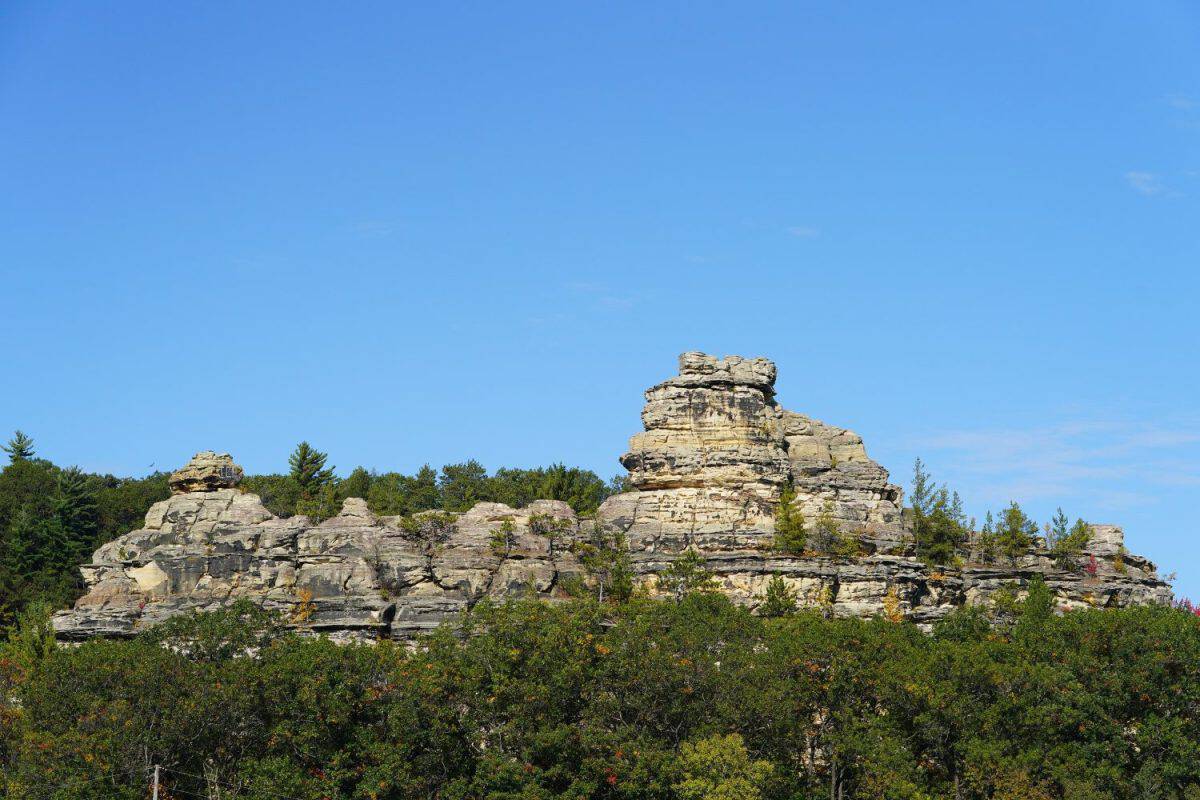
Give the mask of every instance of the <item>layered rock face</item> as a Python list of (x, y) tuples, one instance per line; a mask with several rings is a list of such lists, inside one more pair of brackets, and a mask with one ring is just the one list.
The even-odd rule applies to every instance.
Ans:
[[(961, 568), (930, 567), (917, 560), (912, 534), (902, 513), (902, 490), (888, 481), (888, 471), (869, 458), (859, 435), (781, 408), (774, 402), (775, 365), (765, 359), (717, 358), (696, 352), (681, 355), (679, 375), (646, 391), (645, 432), (634, 435), (623, 462), (637, 491), (609, 498), (597, 514), (603, 525), (624, 535), (636, 573), (649, 585), (686, 548), (703, 553), (723, 592), (752, 607), (760, 602), (772, 577), (778, 575), (795, 591), (801, 604), (818, 606), (838, 616), (900, 615), (927, 626), (965, 603), (988, 603), (995, 592), (1020, 587), (1041, 574), (1063, 608), (1171, 602), (1170, 590), (1146, 559), (1124, 553), (1122, 530), (1112, 525), (1093, 525), (1093, 538), (1073, 568), (1058, 569), (1051, 553), (1042, 546), (1001, 564), (972, 563), (965, 549)], [(793, 506), (811, 524), (823, 517), (833, 523), (851, 556), (818, 551), (789, 556), (774, 550), (774, 516), (784, 486), (795, 490)], [(1095, 575), (1082, 564), (1095, 555)]]
[[(564, 502), (541, 500), (519, 510), (495, 503), (481, 503), (463, 515), (424, 514), (411, 519), (375, 516), (361, 498), (346, 499), (340, 514), (316, 525), (306, 517), (277, 518), (265, 509), (257, 496), (230, 488), (208, 489), (181, 492), (151, 507), (143, 527), (101, 547), (82, 571), (89, 590), (71, 611), (59, 613), (54, 622), (60, 638), (79, 639), (94, 636), (128, 636), (182, 611), (215, 609), (241, 597), (283, 613), (295, 627), (341, 638), (409, 638), (463, 612), (483, 597), (525, 593), (547, 598), (563, 597), (559, 576), (578, 572), (578, 563), (556, 534), (578, 529), (576, 515)], [(200, 453), (176, 476), (203, 473), (212, 453)]]
[[(277, 518), (256, 497), (236, 489), (243, 473), (228, 455), (205, 451), (171, 476), (172, 497), (151, 507), (143, 527), (101, 547), (82, 571), (89, 591), (73, 608), (55, 616), (59, 637), (126, 636), (183, 611), (213, 609), (243, 596), (282, 613), (296, 628), (346, 638), (410, 638), (468, 610), (479, 599), (522, 595), (554, 600), (565, 596), (566, 583), (593, 581), (574, 554), (576, 544), (606, 532), (625, 544), (636, 579), (647, 591), (657, 591), (657, 576), (686, 550), (700, 552), (724, 593), (753, 608), (761, 603), (768, 582), (777, 574), (796, 591), (799, 601), (844, 616), (900, 615), (927, 626), (962, 604), (988, 604), (996, 592), (1017, 589), (1041, 574), (1063, 608), (1171, 602), (1170, 590), (1147, 560), (1125, 553), (1122, 529), (1098, 524), (1080, 563), (1062, 570), (1043, 546), (1001, 563), (972, 563), (966, 549), (960, 567), (930, 567), (919, 561), (901, 508), (902, 494), (854, 433), (780, 408), (774, 399), (775, 365), (766, 359), (717, 358), (696, 352), (681, 355), (678, 375), (647, 390), (643, 424), (622, 460), (634, 490), (605, 500), (594, 520), (580, 521), (565, 503), (542, 499), (521, 510), (485, 502), (462, 514), (425, 513), (412, 518), (376, 517), (361, 498), (348, 499), (339, 515), (317, 524), (305, 517)], [(774, 548), (775, 512), (786, 487), (795, 491), (794, 510), (836, 528), (846, 548), (785, 556)]]
[(868, 458), (860, 436), (780, 408), (774, 401), (775, 364), (765, 359), (717, 358), (698, 352), (681, 355), (679, 375), (647, 390), (643, 419), (645, 431), (632, 437), (629, 452), (620, 458), (636, 491), (608, 500), (599, 516), (625, 526), (633, 551), (670, 552), (691, 546), (703, 551), (769, 548), (773, 538), (775, 509), (784, 486), (791, 485), (797, 494), (796, 507), (810, 520), (824, 513), (861, 535), (895, 547), (901, 537), (901, 489), (888, 483), (888, 472)]

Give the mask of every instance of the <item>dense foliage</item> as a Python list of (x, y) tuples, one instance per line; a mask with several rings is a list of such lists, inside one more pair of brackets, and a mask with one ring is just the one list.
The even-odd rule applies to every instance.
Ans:
[[(157, 472), (143, 478), (123, 478), (60, 467), (36, 456), (33, 439), (19, 431), (3, 447), (11, 462), (0, 471), (0, 629), (12, 622), (20, 610), (39, 600), (58, 608), (76, 600), (83, 586), (78, 568), (99, 545), (139, 527), (150, 505), (169, 496), (166, 473)], [(593, 513), (605, 498), (622, 487), (619, 478), (606, 483), (591, 471), (561, 465), (532, 469), (502, 468), (491, 474), (476, 461), (444, 466), (439, 473), (427, 465), (415, 475), (370, 472), (359, 466), (344, 479), (335, 475), (324, 454), (302, 441), (289, 457), (289, 474), (245, 477), (241, 488), (261, 495), (266, 506), (277, 515), (307, 514), (318, 519), (335, 515), (346, 497), (364, 497), (378, 514), (407, 514), (430, 509), (464, 511), (480, 500), (494, 501), (520, 507), (540, 498), (563, 500), (581, 514)]]
[(18, 611), (37, 599), (58, 606), (70, 605), (83, 585), (78, 568), (100, 544), (140, 526), (149, 505), (168, 496), (166, 475), (158, 472), (139, 479), (85, 473), (76, 468), (61, 468), (35, 455), (33, 441), (19, 432), (4, 447), (11, 461), (0, 473), (0, 628), (11, 622)]
[(556, 605), (528, 601), (478, 606), (459, 631), (442, 630), (414, 651), (388, 643), (344, 646), (286, 633), (250, 606), (175, 620), (129, 641), (92, 641), (76, 648), (54, 647), (41, 621), (31, 614), (0, 652), (0, 761), (5, 799), (144, 799), (153, 765), (162, 765), (163, 797), (322, 800), (625, 798), (672, 800), (797, 800), (801, 798), (1200, 799), (1200, 617), (1163, 607), (1051, 614), (1050, 593), (1037, 585), (1012, 621), (992, 624), (978, 609), (958, 611), (927, 636), (908, 623), (831, 619), (809, 612), (760, 618), (701, 588), (682, 592), (677, 603), (634, 598), (618, 605), (579, 600)]

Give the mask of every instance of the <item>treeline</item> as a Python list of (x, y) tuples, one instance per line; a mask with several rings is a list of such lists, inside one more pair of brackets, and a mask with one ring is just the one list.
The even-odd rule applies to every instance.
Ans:
[(873, 798), (924, 800), (1197, 800), (1200, 796), (1200, 617), (1164, 606), (1054, 614), (1051, 593), (1036, 581), (1014, 615), (997, 624), (977, 608), (957, 611), (926, 635), (908, 622), (825, 618), (814, 611), (759, 617), (700, 587), (681, 592), (674, 601), (651, 601), (481, 604), (456, 629), (444, 628), (412, 650), (390, 644), (342, 646), (288, 632), (246, 603), (218, 613), (180, 617), (127, 641), (91, 641), (75, 648), (56, 647), (45, 621), (30, 615), (0, 650), (0, 792), (6, 800), (142, 800), (159, 765), (162, 797), (258, 800), (552, 800), (775, 800)]
[(17, 612), (34, 602), (42, 601), (53, 607), (68, 607), (78, 596), (83, 584), (78, 568), (99, 545), (140, 526), (150, 505), (169, 496), (166, 473), (157, 472), (140, 479), (86, 473), (74, 467), (62, 468), (36, 456), (32, 439), (19, 432), (3, 447), (11, 462), (0, 471), (0, 629), (12, 622)]
[(346, 497), (360, 497), (366, 499), (371, 510), (380, 515), (408, 515), (425, 510), (466, 511), (479, 502), (500, 502), (519, 509), (538, 498), (566, 501), (580, 515), (591, 515), (608, 496), (625, 490), (623, 477), (615, 477), (606, 482), (592, 471), (558, 464), (539, 468), (499, 468), (492, 474), (476, 460), (442, 466), (439, 471), (427, 464), (411, 475), (395, 472), (380, 473), (357, 466), (345, 479), (338, 478), (327, 464), (328, 456), (302, 441), (289, 456), (289, 473), (246, 477), (241, 484), (244, 489), (261, 496), (267, 508), (280, 517), (301, 513), (321, 520), (335, 515)]
[[(149, 506), (170, 496), (166, 473), (156, 472), (143, 478), (120, 478), (112, 475), (86, 473), (75, 467), (61, 467), (37, 456), (33, 440), (19, 431), (2, 447), (10, 461), (0, 472), (0, 630), (11, 623), (19, 611), (40, 600), (56, 608), (70, 606), (83, 589), (79, 568), (100, 545), (141, 526)], [(319, 519), (335, 515), (346, 497), (363, 497), (379, 515), (406, 514), (431, 509), (463, 512), (479, 501), (496, 501), (519, 507), (541, 497), (566, 501), (580, 514), (591, 514), (607, 496), (621, 488), (620, 479), (606, 482), (590, 471), (561, 465), (533, 469), (501, 468), (490, 474), (476, 461), (443, 466), (439, 472), (426, 465), (414, 475), (370, 472), (361, 466), (342, 479), (326, 464), (327, 455), (302, 442), (290, 456), (288, 474), (247, 476), (241, 488), (262, 495), (267, 508), (281, 517), (304, 513)]]

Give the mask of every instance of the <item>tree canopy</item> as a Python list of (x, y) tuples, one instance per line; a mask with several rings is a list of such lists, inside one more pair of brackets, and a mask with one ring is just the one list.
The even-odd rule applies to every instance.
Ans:
[(977, 608), (961, 609), (925, 635), (912, 625), (885, 620), (827, 619), (809, 610), (763, 619), (700, 587), (682, 591), (676, 603), (651, 600), (482, 603), (456, 627), (445, 626), (413, 650), (386, 642), (344, 645), (285, 632), (273, 618), (245, 603), (218, 612), (181, 617), (126, 641), (91, 641), (74, 648), (54, 647), (43, 618), (28, 612), (0, 653), (0, 798), (144, 799), (153, 765), (160, 765), (165, 797), (427, 800), (591, 798), (679, 800), (794, 800), (798, 798), (879, 798), (1196, 800), (1200, 788), (1200, 616), (1161, 606), (1049, 614), (1048, 592), (1034, 587), (1011, 620), (996, 624)]

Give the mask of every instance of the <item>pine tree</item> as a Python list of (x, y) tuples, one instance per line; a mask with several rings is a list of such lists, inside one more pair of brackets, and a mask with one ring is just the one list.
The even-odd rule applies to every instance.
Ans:
[(712, 591), (715, 587), (715, 579), (712, 572), (707, 567), (706, 559), (694, 549), (688, 549), (683, 553), (666, 569), (659, 576), (659, 585), (678, 602), (685, 596), (694, 592)]
[(997, 543), (1002, 552), (1011, 559), (1023, 554), (1030, 548), (1038, 532), (1038, 524), (1027, 516), (1014, 500), (1001, 514), (995, 533)]
[(833, 515), (834, 508), (831, 501), (826, 501), (823, 506), (814, 525), (812, 541), (815, 551), (823, 553), (832, 553), (838, 548), (842, 541), (842, 535), (841, 526)]
[(1060, 506), (1051, 522), (1048, 536), (1047, 537), (1047, 546), (1051, 549), (1057, 549), (1059, 543), (1067, 537), (1068, 533), (1068, 519)]
[(783, 552), (794, 555), (799, 555), (804, 552), (807, 536), (803, 515), (793, 507), (796, 494), (790, 482), (782, 491), (780, 500), (776, 510), (774, 547)]
[[(1061, 521), (1062, 535), (1056, 537), (1052, 550), (1056, 564), (1060, 569), (1073, 570), (1077, 568), (1077, 558), (1090, 540), (1092, 535), (1092, 530), (1090, 525), (1082, 519), (1077, 519), (1070, 529), (1066, 529), (1066, 519), (1064, 515)], [(1056, 516), (1054, 526), (1059, 527), (1059, 517)]]
[(781, 617), (790, 615), (797, 610), (797, 593), (780, 575), (775, 574), (768, 584), (759, 612), (762, 617)]
[(486, 468), (473, 458), (467, 462), (443, 466), (438, 484), (440, 491), (443, 510), (457, 512), (467, 511), (479, 502), (491, 500), (488, 477)]
[(86, 475), (77, 467), (70, 467), (59, 472), (55, 496), (53, 500), (54, 520), (57, 526), (57, 533), (66, 549), (60, 554), (56, 554), (60, 565), (69, 568), (82, 558), (96, 544), (95, 539), (98, 531), (97, 504)]
[(24, 460), (29, 460), (33, 458), (35, 454), (33, 446), (33, 439), (27, 436), (20, 430), (16, 430), (13, 436), (6, 445), (0, 445), (0, 449), (2, 449), (9, 454), (12, 463)]
[(338, 486), (338, 494), (342, 499), (352, 497), (365, 499), (369, 497), (372, 478), (371, 474), (363, 467), (359, 466), (355, 468), (345, 480)]
[(438, 484), (437, 471), (426, 463), (418, 471), (408, 486), (409, 504), (411, 508), (410, 514), (417, 511), (439, 508), (441, 504), (441, 494)]
[(946, 486), (938, 486), (932, 481), (921, 460), (917, 459), (914, 465), (914, 474), (911, 496), (912, 502), (913, 532), (919, 558), (930, 564), (949, 564), (955, 559), (958, 547), (969, 538), (969, 530), (961, 499), (957, 492), (951, 494)]
[(312, 448), (307, 441), (301, 441), (289, 458), (290, 477), (299, 487), (304, 496), (309, 499), (315, 498), (320, 488), (334, 480), (334, 467), (325, 468), (327, 454)]

